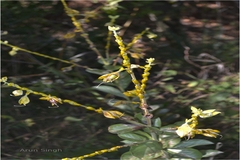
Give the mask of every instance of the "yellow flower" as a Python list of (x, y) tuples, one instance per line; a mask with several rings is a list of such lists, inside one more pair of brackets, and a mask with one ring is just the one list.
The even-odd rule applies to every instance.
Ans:
[(141, 69), (141, 66), (136, 64), (131, 64), (130, 68), (132, 69), (137, 68), (139, 68), (140, 67)]
[(74, 37), (75, 37), (75, 32), (70, 32), (64, 35), (65, 40), (66, 39), (70, 39)]
[(136, 90), (129, 90), (131, 91), (127, 91), (123, 93), (125, 96), (130, 97), (135, 97), (137, 94)]
[(23, 91), (21, 90), (15, 90), (12, 92), (12, 96), (21, 96), (23, 93)]
[(105, 74), (103, 75), (98, 78), (98, 79), (102, 79), (104, 83), (105, 82), (112, 82), (118, 79), (120, 75), (119, 76), (119, 72), (111, 72), (113, 73)]
[(131, 57), (137, 59), (143, 59), (144, 58), (144, 54), (142, 53), (130, 53)]
[(17, 54), (18, 49), (19, 48), (13, 47), (11, 51), (8, 53), (12, 56), (13, 56)]
[(181, 138), (185, 136), (188, 136), (188, 138), (192, 138), (196, 135), (194, 134), (201, 134), (208, 137), (212, 137), (216, 138), (219, 134), (220, 131), (212, 129), (196, 129), (196, 127), (198, 123), (197, 117), (206, 118), (214, 116), (220, 113), (220, 112), (215, 111), (215, 109), (212, 109), (203, 111), (192, 106), (191, 108), (193, 115), (192, 113), (192, 118), (188, 120), (187, 118), (185, 122), (185, 123), (179, 127), (177, 128), (176, 132)]
[(218, 135), (222, 136), (219, 134), (220, 131), (212, 129), (196, 129), (195, 133), (196, 131), (196, 134), (201, 134), (208, 137), (214, 137), (215, 139)]
[(195, 115), (199, 115), (201, 112), (201, 110), (196, 108), (197, 107), (191, 106), (192, 113), (197, 114)]
[(110, 26), (108, 26), (108, 30), (111, 31), (116, 31), (120, 29), (120, 27)]
[(103, 115), (107, 118), (116, 119), (122, 117), (124, 114), (118, 111), (103, 111)]
[(119, 72), (123, 71), (125, 69), (123, 67), (118, 70), (118, 71), (106, 74), (103, 75), (98, 78), (98, 79), (102, 79), (103, 81), (104, 82), (108, 82), (106, 83), (111, 82), (112, 82), (118, 79), (120, 75)]
[(150, 39), (156, 38), (158, 36), (156, 34), (149, 32), (148, 33), (146, 36)]
[(150, 65), (152, 65), (152, 63), (153, 63), (155, 59), (153, 58), (149, 58), (145, 61)]
[(30, 127), (36, 123), (33, 121), (33, 119), (28, 118), (30, 119), (25, 119), (24, 122), (28, 127)]
[(49, 101), (52, 105), (53, 106), (60, 107), (56, 104), (58, 103), (62, 104), (62, 100), (60, 98), (53, 96), (49, 96), (51, 95), (47, 96), (38, 98), (41, 100), (45, 100)]
[(18, 102), (20, 105), (24, 105), (24, 106), (30, 102), (30, 101), (27, 95), (24, 95), (24, 96), (20, 98)]
[(202, 111), (202, 112), (199, 116), (202, 118), (206, 118), (214, 116), (222, 112), (218, 112), (214, 110), (216, 109), (210, 109), (212, 110), (208, 110)]
[(194, 135), (191, 133), (193, 130), (194, 129), (190, 127), (188, 123), (184, 123), (184, 124), (177, 128), (176, 132), (178, 135), (178, 136), (182, 138), (182, 137)]
[(7, 81), (7, 77), (2, 77), (0, 81), (0, 82), (4, 82), (5, 83)]
[(217, 109), (212, 109), (203, 111), (200, 109), (198, 109), (192, 106), (191, 108), (192, 112), (195, 116), (198, 116), (202, 118), (208, 118), (216, 115), (220, 113), (222, 112), (220, 112), (214, 111)]

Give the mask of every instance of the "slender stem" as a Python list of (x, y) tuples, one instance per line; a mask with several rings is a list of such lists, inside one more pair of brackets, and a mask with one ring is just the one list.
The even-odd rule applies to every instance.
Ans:
[(74, 15), (75, 13), (76, 15), (75, 10), (73, 10), (68, 7), (66, 2), (64, 1), (66, 0), (61, 0), (61, 2), (62, 2), (66, 12), (68, 16), (70, 16), (73, 24), (76, 28), (78, 30), (75, 30), (75, 32), (79, 32), (83, 33), (81, 35), (86, 41), (89, 45), (92, 50), (98, 55), (101, 60), (102, 58), (102, 60), (105, 64), (107, 63), (105, 59), (103, 58), (101, 54), (95, 46), (93, 42), (89, 39), (87, 32), (86, 34), (82, 27), (80, 21), (79, 23)]
[(62, 62), (68, 64), (72, 64), (72, 65), (84, 68), (89, 68), (85, 66), (82, 66), (73, 62), (69, 61), (54, 57), (43, 54), (36, 52), (31, 51), (26, 49), (15, 46), (2, 41), (0, 41), (0, 43), (9, 47), (14, 48), (18, 50), (22, 51), (35, 55), (46, 58), (53, 60)]

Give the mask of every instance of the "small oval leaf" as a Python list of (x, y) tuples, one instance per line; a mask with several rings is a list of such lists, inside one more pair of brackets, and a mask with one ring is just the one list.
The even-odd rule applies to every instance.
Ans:
[(81, 119), (70, 116), (68, 116), (64, 118), (65, 121), (69, 121), (78, 122), (83, 120)]
[(202, 156), (205, 157), (210, 157), (215, 156), (219, 154), (223, 153), (223, 152), (216, 150), (207, 150), (203, 153), (206, 153)]
[(154, 120), (154, 124), (152, 124), (156, 127), (160, 128), (161, 126), (161, 119), (159, 117)]
[(135, 142), (142, 142), (146, 140), (147, 140), (147, 138), (134, 133), (128, 132), (130, 133), (119, 133), (118, 136), (123, 139)]
[(162, 144), (156, 141), (148, 141), (145, 143), (143, 143), (133, 147), (131, 147), (130, 152), (131, 152), (133, 156), (137, 157), (143, 160), (148, 159), (152, 159), (157, 158), (163, 154), (162, 149)]
[(201, 139), (190, 139), (192, 140), (184, 141), (183, 141), (174, 147), (175, 148), (183, 148), (192, 147), (204, 145), (209, 145), (214, 143), (212, 142), (207, 140)]
[(140, 159), (134, 156), (134, 154), (133, 156), (131, 152), (124, 152), (126, 153), (122, 154), (120, 160), (140, 160)]
[(181, 139), (179, 138), (173, 138), (172, 136), (166, 137), (169, 135), (162, 135), (164, 136), (159, 136), (161, 137), (160, 140), (163, 144), (163, 147), (166, 148), (172, 148), (181, 142)]
[(201, 159), (202, 157), (202, 153), (199, 151), (195, 149), (189, 148), (185, 148), (181, 149), (168, 149), (169, 153), (176, 155), (176, 154), (183, 157), (188, 157), (194, 159)]
[(176, 91), (174, 87), (172, 86), (174, 85), (167, 85), (163, 86), (166, 90), (174, 94)]
[(132, 79), (131, 80), (131, 76), (126, 72), (121, 72), (120, 75), (120, 77), (117, 81), (118, 86), (121, 88), (125, 90), (129, 85), (130, 84)]
[(124, 133), (133, 131), (140, 128), (139, 127), (139, 126), (134, 125), (130, 124), (116, 124), (112, 125), (108, 127), (108, 131), (111, 133), (117, 134), (120, 133)]
[(104, 92), (110, 94), (120, 97), (125, 98), (127, 97), (119, 90), (113, 87), (109, 86), (102, 85), (100, 86), (95, 86), (94, 89)]
[(173, 76), (177, 75), (177, 71), (173, 70), (166, 70), (162, 72), (162, 75), (167, 76)]
[(95, 74), (100, 75), (106, 74), (106, 70), (102, 70), (93, 68), (87, 68), (86, 70), (87, 72)]

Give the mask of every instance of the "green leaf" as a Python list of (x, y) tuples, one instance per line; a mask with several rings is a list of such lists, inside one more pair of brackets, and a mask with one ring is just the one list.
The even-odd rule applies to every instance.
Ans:
[(162, 144), (156, 141), (148, 141), (145, 143), (143, 143), (136, 146), (134, 146), (130, 148), (130, 152), (131, 152), (133, 156), (137, 157), (144, 160), (145, 159), (151, 159), (156, 158), (162, 155), (163, 154), (162, 149)]
[(179, 126), (184, 123), (183, 120), (182, 122), (175, 124), (173, 124), (161, 127), (160, 130), (162, 132), (165, 134), (169, 134), (178, 135), (176, 134), (176, 130), (177, 128), (175, 127)]
[(65, 121), (69, 121), (78, 122), (83, 120), (81, 119), (70, 116), (68, 116), (64, 118)]
[(93, 88), (99, 91), (100, 91), (110, 94), (120, 97), (125, 98), (126, 100), (126, 96), (119, 90), (113, 87), (109, 86), (102, 85), (100, 86), (94, 86)]
[[(135, 106), (136, 107), (139, 105), (135, 104), (132, 104), (131, 101), (123, 100), (113, 99), (111, 99), (107, 101), (107, 103), (110, 107), (111, 106), (115, 108), (118, 108), (125, 111), (130, 110), (132, 109), (130, 108)], [(106, 98), (105, 100), (107, 100)]]
[(148, 133), (138, 130), (133, 132), (133, 133), (143, 136), (144, 136), (148, 139), (151, 140), (152, 138)]
[(162, 72), (162, 75), (167, 76), (173, 76), (177, 75), (177, 71), (173, 70), (166, 70)]
[(124, 152), (126, 153), (122, 154), (120, 159), (123, 160), (140, 160), (140, 159), (134, 156), (134, 154), (133, 156), (131, 152)]
[(103, 75), (107, 73), (106, 70), (103, 70), (91, 68), (87, 68), (86, 70), (87, 72), (99, 75)]
[(198, 79), (198, 78), (188, 73), (184, 73), (185, 75), (193, 79)]
[(175, 93), (176, 91), (174, 87), (172, 86), (174, 85), (164, 85), (163, 88), (164, 88), (168, 91), (172, 93)]
[(107, 60), (103, 58), (100, 58), (96, 61), (99, 63), (105, 65), (109, 65), (109, 61), (107, 61)]
[[(179, 138), (175, 138), (171, 136), (170, 136), (166, 138), (162, 138), (161, 142), (163, 143), (163, 147), (166, 148), (171, 148), (175, 146), (181, 142), (181, 139)], [(163, 136), (161, 137), (166, 137), (167, 135)]]
[(160, 81), (167, 81), (173, 79), (173, 77), (166, 77), (168, 78), (164, 78)]
[(231, 87), (231, 83), (227, 82), (221, 82), (219, 85), (224, 88), (227, 89), (227, 88)]
[(135, 142), (142, 142), (147, 140), (147, 138), (143, 136), (141, 136), (137, 134), (130, 132), (128, 133), (119, 133), (118, 136), (123, 139)]
[[(107, 70), (113, 71), (118, 70), (123, 66), (116, 66), (110, 65), (106, 65), (103, 67)], [(112, 61), (111, 59), (109, 63), (112, 63)]]
[(134, 125), (130, 124), (116, 124), (112, 125), (108, 127), (108, 131), (111, 133), (117, 134), (120, 133), (124, 133), (133, 131), (140, 128), (139, 127), (139, 126)]
[(120, 142), (130, 145), (136, 143), (135, 141), (125, 140), (124, 140)]
[(163, 134), (163, 132), (159, 129), (155, 127), (146, 127), (148, 128), (144, 128), (143, 130), (148, 133), (154, 132), (155, 133), (161, 135), (159, 134)]
[(160, 108), (162, 106), (158, 105), (149, 105), (149, 106), (151, 109), (151, 111), (154, 111)]
[(193, 139), (185, 141), (184, 141), (175, 146), (174, 148), (183, 148), (192, 147), (204, 145), (208, 145), (213, 144), (212, 142), (207, 140), (201, 139)]
[(134, 116), (134, 118), (142, 122), (144, 118), (142, 114), (143, 113), (136, 113)]
[(203, 157), (210, 157), (215, 156), (219, 154), (223, 153), (223, 152), (216, 150), (206, 150), (204, 153)]
[(169, 160), (191, 160), (193, 159), (187, 158), (172, 158)]
[(118, 83), (119, 88), (120, 88), (124, 90), (128, 87), (131, 82), (131, 80), (132, 80), (130, 75), (126, 72), (122, 72), (120, 73), (120, 77), (117, 81), (116, 79), (116, 83)]
[(195, 149), (189, 148), (185, 148), (181, 149), (168, 149), (169, 154), (170, 153), (178, 156), (178, 158), (180, 158), (179, 156), (186, 157), (194, 159), (201, 159), (202, 157), (202, 153), (199, 151)]
[(218, 92), (219, 93), (214, 93), (209, 96), (208, 97), (209, 102), (212, 103), (220, 102), (221, 101), (225, 101), (228, 97), (232, 96), (228, 93)]
[(153, 123), (154, 127), (156, 127), (160, 128), (161, 126), (161, 119), (160, 118), (156, 118), (154, 121), (154, 125)]
[(15, 122), (15, 120), (12, 116), (6, 115), (1, 115), (1, 118), (4, 119), (8, 119), (8, 122)]
[(181, 138), (171, 138), (169, 142), (168, 141), (169, 145), (169, 149), (171, 147), (174, 147), (175, 146), (181, 142)]

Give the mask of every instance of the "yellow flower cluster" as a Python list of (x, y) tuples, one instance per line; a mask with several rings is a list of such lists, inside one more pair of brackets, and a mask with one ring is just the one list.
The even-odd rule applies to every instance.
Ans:
[(142, 74), (142, 78), (143, 78), (141, 82), (141, 89), (140, 87), (141, 93), (143, 93), (146, 87), (146, 83), (148, 80), (148, 76), (150, 75), (149, 71), (150, 71), (152, 64), (153, 66), (153, 62), (155, 59), (154, 58), (150, 58), (145, 61), (149, 64), (145, 65), (144, 69), (144, 73)]
[[(147, 64), (144, 67), (142, 66), (131, 64), (128, 56), (126, 51), (146, 32), (150, 29), (147, 29), (133, 38), (133, 39), (126, 47), (124, 44), (122, 38), (118, 35), (116, 31), (120, 29), (120, 27), (110, 26), (108, 26), (109, 31), (112, 31), (114, 35), (115, 39), (115, 40), (119, 46), (120, 52), (121, 57), (122, 55), (123, 61), (122, 66), (126, 68), (123, 69), (126, 70), (130, 75), (132, 79), (133, 84), (135, 85), (135, 89), (130, 91), (124, 92), (124, 95), (131, 97), (134, 96), (138, 96), (138, 99), (139, 97), (141, 103), (140, 107), (144, 112), (144, 116), (148, 116), (151, 117), (151, 115), (148, 111), (148, 106), (145, 100), (144, 96), (147, 80), (148, 82), (148, 77), (150, 74), (149, 72), (153, 64), (154, 58), (150, 58), (146, 60)], [(115, 72), (108, 75), (104, 75), (100, 77), (99, 78), (99, 79), (103, 79), (103, 81), (107, 82), (111, 82), (119, 77), (118, 73), (115, 73)], [(133, 71), (134, 68), (142, 68), (144, 69), (144, 73), (142, 74), (142, 78), (141, 83), (136, 79), (134, 74)]]
[(196, 129), (196, 128), (198, 124), (198, 117), (203, 118), (208, 118), (216, 115), (222, 112), (218, 112), (214, 109), (207, 110), (203, 111), (192, 106), (191, 108), (192, 112), (192, 116), (191, 119), (186, 119), (184, 124), (179, 127), (178, 127), (176, 132), (181, 138), (187, 136), (189, 140), (189, 138), (193, 138), (195, 135), (196, 134), (201, 134), (208, 137), (212, 137), (216, 138), (219, 134), (219, 132), (218, 130), (210, 129)]
[(95, 46), (93, 42), (89, 39), (87, 32), (86, 34), (82, 27), (81, 23), (77, 20), (75, 16), (79, 15), (80, 13), (76, 10), (72, 9), (68, 7), (66, 2), (64, 1), (66, 0), (61, 0), (62, 3), (64, 7), (66, 13), (70, 18), (71, 16), (71, 18), (73, 25), (77, 28), (73, 31), (75, 32), (79, 32), (82, 34), (80, 34), (86, 41), (89, 45), (92, 50), (102, 59), (104, 63), (106, 63), (105, 59), (104, 59), (99, 51)]

